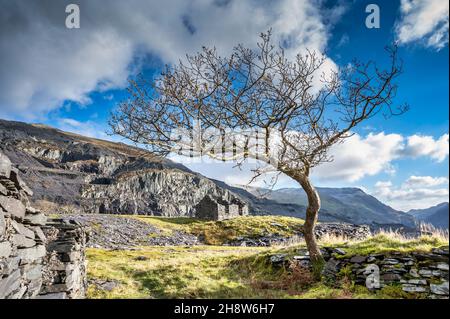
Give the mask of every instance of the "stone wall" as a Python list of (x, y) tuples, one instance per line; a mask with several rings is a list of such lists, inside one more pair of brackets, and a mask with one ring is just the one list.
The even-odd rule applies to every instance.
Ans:
[(86, 284), (84, 249), (86, 241), (86, 234), (84, 229), (79, 225), (59, 220), (53, 220), (49, 222), (44, 214), (29, 205), (28, 196), (32, 196), (32, 192), (21, 179), (18, 170), (14, 167), (6, 156), (0, 152), (0, 299), (35, 298), (80, 298), (84, 296)]
[(418, 252), (405, 253), (399, 252), (395, 252), (380, 254), (371, 254), (367, 256), (359, 255), (346, 258), (339, 258), (345, 251), (338, 249), (327, 249), (325, 253), (328, 259), (324, 270), (324, 276), (335, 281), (337, 275), (344, 269), (350, 270), (353, 278), (356, 284), (364, 285), (371, 290), (377, 290), (382, 288), (386, 285), (398, 285), (405, 293), (422, 294), (432, 299), (449, 298), (449, 251), (448, 246), (433, 249), (430, 253)]
[(85, 247), (87, 240), (87, 233), (84, 227), (73, 220), (59, 219), (53, 219), (48, 221), (46, 225), (42, 227), (43, 231), (47, 238), (46, 247), (47, 253), (44, 259), (45, 267), (43, 276), (45, 279), (38, 298), (67, 299), (65, 298), (75, 299), (84, 298), (87, 287), (86, 269), (87, 263), (85, 256)]
[[(326, 262), (323, 272), (323, 279), (330, 285), (340, 285), (341, 280), (344, 276), (348, 277), (357, 285), (362, 285), (373, 291), (381, 289), (387, 285), (396, 286), (405, 293), (433, 299), (449, 299), (449, 246), (435, 248), (430, 252), (413, 252), (409, 253), (395, 252), (348, 256), (344, 248), (334, 248), (326, 247), (321, 250)], [(299, 250), (297, 255), (288, 257), (287, 255), (271, 255), (270, 262), (274, 265), (287, 265), (293, 262), (304, 267), (311, 267), (309, 255), (306, 250)]]

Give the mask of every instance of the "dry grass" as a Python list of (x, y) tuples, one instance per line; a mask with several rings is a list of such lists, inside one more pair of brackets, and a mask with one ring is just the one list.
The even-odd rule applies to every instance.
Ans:
[(283, 291), (292, 296), (300, 295), (309, 289), (315, 282), (313, 275), (309, 269), (301, 266), (295, 262), (291, 262), (287, 270), (287, 271), (281, 273), (281, 275), (275, 280), (257, 279), (255, 278), (251, 280), (250, 285), (256, 289), (271, 289)]
[[(288, 267), (275, 267), (270, 262), (270, 256), (281, 253), (291, 256), (298, 254), (298, 250), (306, 248), (303, 243), (289, 247), (262, 247), (258, 248), (215, 246), (175, 247), (144, 247), (136, 251), (110, 251), (95, 249), (88, 249), (88, 277), (113, 280), (121, 284), (111, 291), (102, 291), (90, 286), (89, 298), (307, 298), (415, 298), (410, 294), (406, 295), (396, 286), (389, 286), (376, 293), (369, 292), (365, 287), (356, 285), (344, 276), (332, 288), (322, 282), (314, 282), (310, 272), (295, 265)], [(359, 241), (351, 241), (346, 238), (329, 236), (322, 239), (321, 245), (342, 247), (347, 253), (344, 257), (374, 253), (394, 251), (402, 252), (425, 251), (448, 244), (448, 235), (439, 232), (414, 238), (408, 238), (394, 231), (382, 231), (365, 240)], [(176, 225), (181, 228), (192, 223), (182, 219)], [(143, 255), (145, 260), (137, 259)], [(163, 225), (165, 221), (159, 220)]]
[(186, 232), (204, 238), (205, 243), (211, 245), (222, 245), (227, 242), (235, 240), (239, 237), (252, 238), (256, 239), (264, 236), (273, 235), (283, 236), (290, 238), (291, 245), (300, 243), (301, 241), (297, 235), (305, 221), (297, 218), (278, 216), (244, 216), (222, 221), (206, 221), (189, 218), (168, 218), (133, 215), (126, 217), (134, 218), (146, 222), (163, 230), (165, 234), (175, 230)]

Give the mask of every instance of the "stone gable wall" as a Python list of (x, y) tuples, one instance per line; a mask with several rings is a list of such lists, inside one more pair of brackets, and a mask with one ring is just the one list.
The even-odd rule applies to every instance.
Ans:
[(57, 220), (47, 221), (47, 217), (39, 211), (30, 207), (28, 197), (32, 196), (32, 192), (21, 179), (18, 170), (14, 167), (6, 156), (0, 152), (0, 299), (37, 298), (84, 298), (86, 287), (86, 278), (84, 250), (87, 238), (85, 229), (79, 225), (69, 221)]

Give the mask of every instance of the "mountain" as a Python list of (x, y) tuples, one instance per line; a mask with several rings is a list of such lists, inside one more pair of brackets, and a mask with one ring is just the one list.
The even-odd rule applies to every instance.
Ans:
[[(220, 205), (231, 207), (237, 205), (243, 214), (248, 208), (253, 215), (283, 215), (304, 218), (307, 202), (305, 193), (300, 189), (282, 189), (271, 191), (264, 189), (231, 186), (219, 181), (209, 179), (175, 162), (155, 156), (147, 151), (121, 143), (100, 140), (66, 132), (42, 125), (0, 120), (0, 151), (4, 152), (21, 172), (21, 176), (34, 192), (33, 205), (48, 212), (63, 211), (73, 212), (145, 214), (163, 216), (204, 216), (202, 211), (220, 210)], [(322, 207), (318, 221), (329, 222), (346, 222), (354, 224), (368, 224), (374, 228), (387, 227), (415, 227), (414, 218), (410, 215), (395, 210), (357, 188), (318, 188), (322, 202)]]
[(61, 131), (47, 126), (0, 120), (0, 149), (21, 172), (21, 176), (34, 193), (33, 205), (45, 211), (52, 212), (65, 210), (71, 212), (144, 214), (166, 216), (203, 216), (224, 206), (229, 207), (222, 211), (227, 214), (231, 211), (244, 214), (248, 208), (239, 196), (201, 175), (191, 171), (183, 165), (161, 158), (141, 149), (124, 144), (95, 139)]
[(429, 208), (423, 209), (416, 209), (406, 212), (411, 215), (418, 220), (425, 223), (430, 224), (437, 228), (445, 229), (449, 228), (449, 202), (445, 202)]
[[(319, 216), (319, 221), (335, 221), (346, 222), (356, 224), (367, 224), (375, 228), (397, 228), (404, 227), (415, 228), (415, 221), (412, 216), (400, 211), (398, 211), (384, 204), (372, 196), (367, 194), (359, 188), (321, 188), (317, 188), (321, 199), (322, 207)], [(256, 206), (265, 213), (270, 214), (295, 215), (303, 217), (307, 204), (307, 197), (303, 190), (299, 188), (286, 188), (274, 190), (241, 186), (230, 188), (236, 193), (249, 202), (250, 206)]]

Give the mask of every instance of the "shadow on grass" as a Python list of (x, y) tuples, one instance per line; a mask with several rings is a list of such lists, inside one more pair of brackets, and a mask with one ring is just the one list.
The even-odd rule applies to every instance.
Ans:
[(166, 265), (147, 271), (133, 271), (126, 267), (121, 269), (127, 272), (135, 281), (139, 283), (141, 292), (148, 293), (150, 298), (227, 298), (277, 298), (284, 297), (286, 293), (272, 288), (260, 285), (260, 280), (263, 281), (275, 280), (286, 269), (278, 268), (276, 269), (271, 267), (267, 253), (257, 254), (257, 255), (234, 259), (223, 263), (220, 259), (205, 261), (201, 261), (197, 264), (189, 264), (182, 267), (171, 265)]

